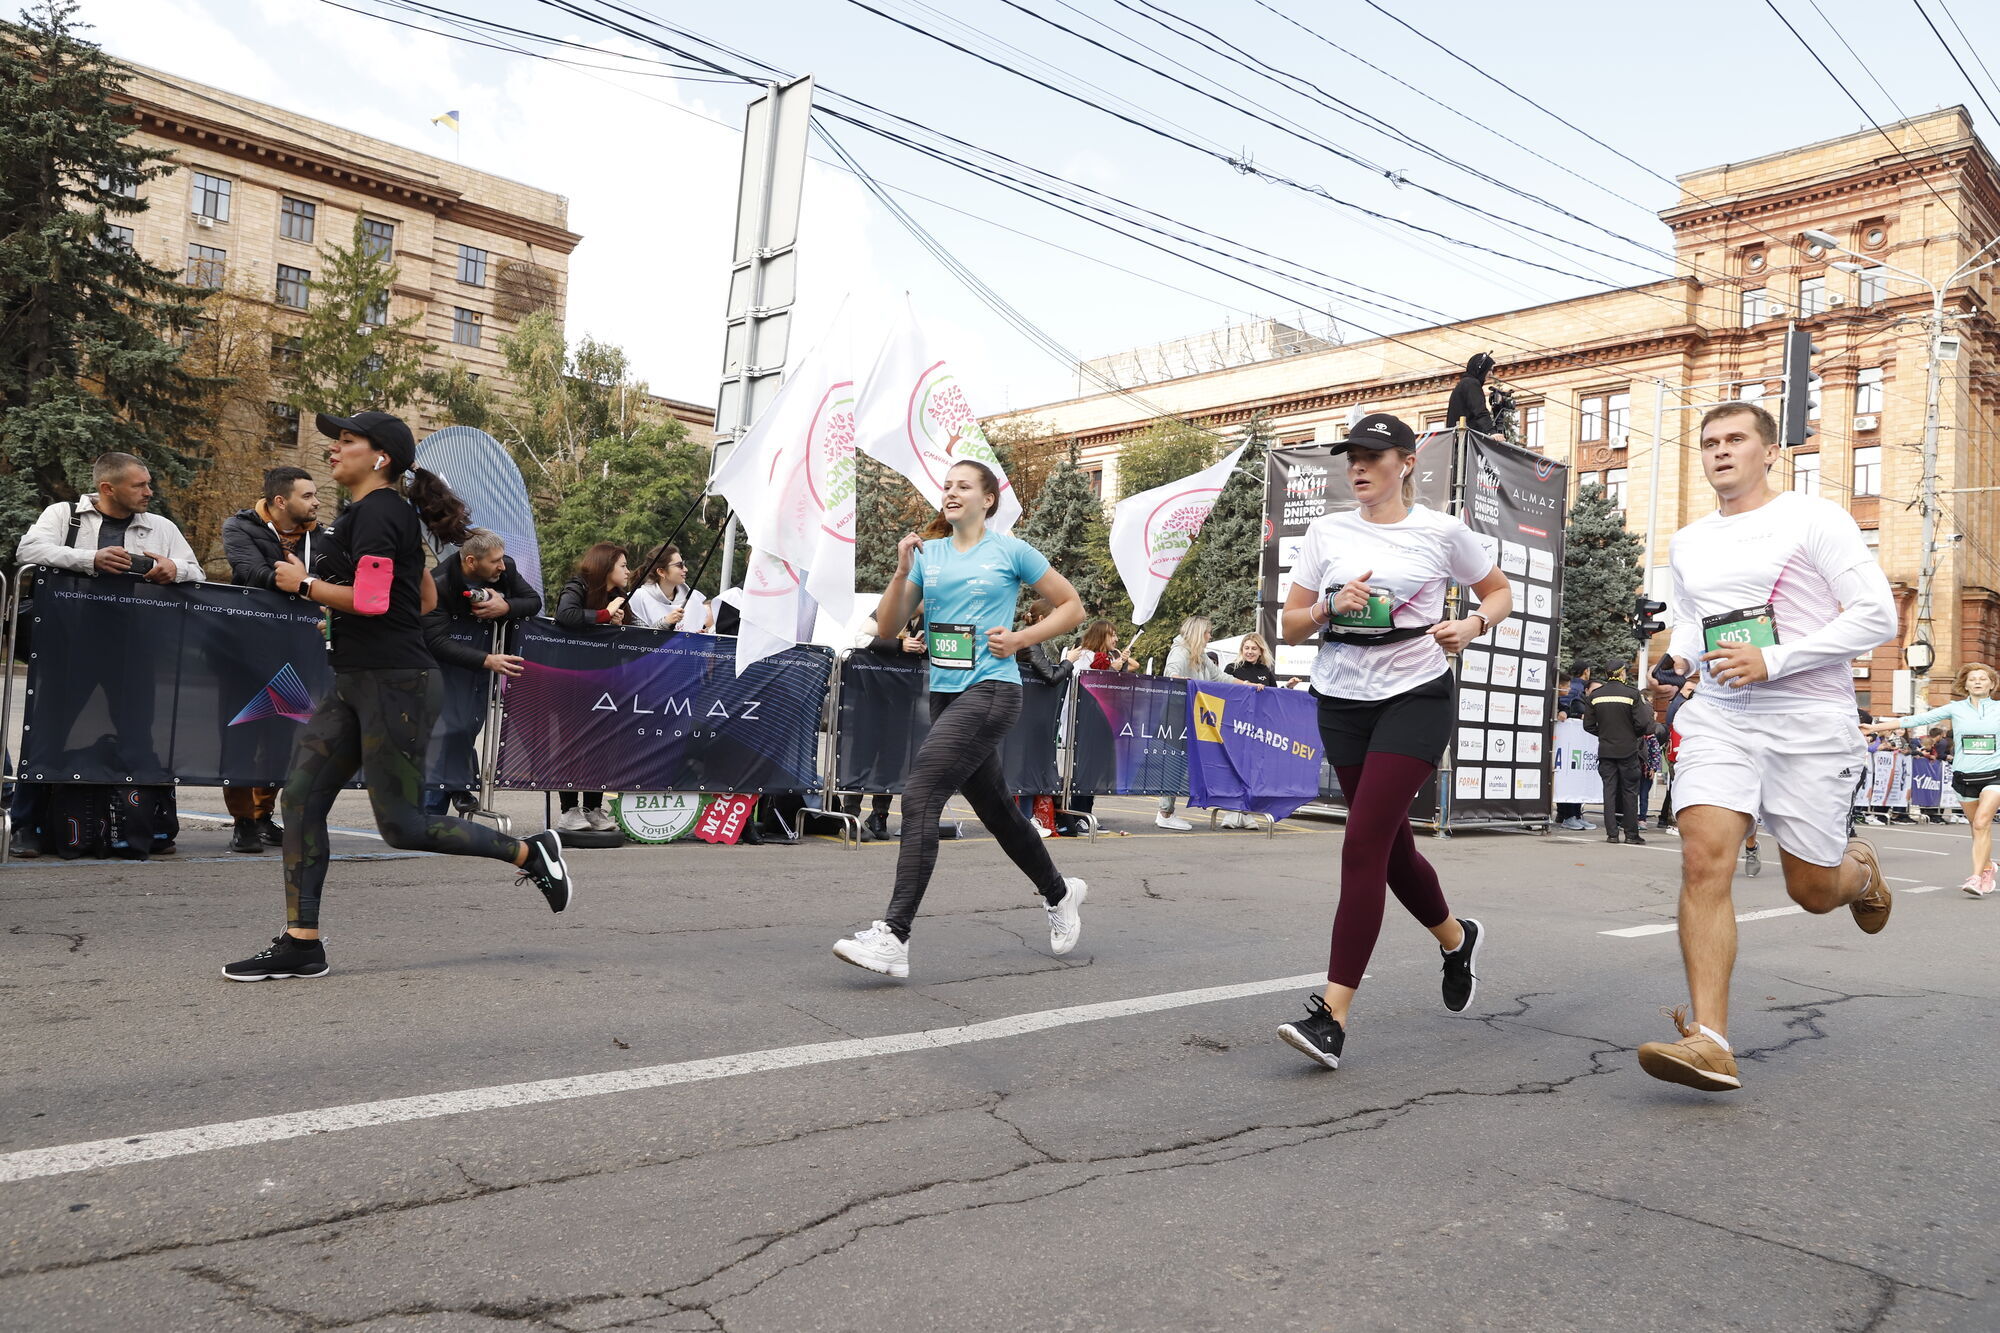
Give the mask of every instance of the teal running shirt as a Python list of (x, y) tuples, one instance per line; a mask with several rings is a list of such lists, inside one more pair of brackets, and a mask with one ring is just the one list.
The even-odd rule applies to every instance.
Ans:
[(950, 537), (924, 541), (913, 563), (909, 581), (922, 594), (927, 644), (931, 650), (930, 691), (955, 694), (987, 679), (1020, 683), (1020, 671), (1014, 658), (995, 658), (988, 650), (986, 633), (993, 628), (1014, 629), (1020, 588), (1033, 585), (1051, 568), (1046, 558), (1022, 540), (989, 531), (970, 551), (957, 552)]

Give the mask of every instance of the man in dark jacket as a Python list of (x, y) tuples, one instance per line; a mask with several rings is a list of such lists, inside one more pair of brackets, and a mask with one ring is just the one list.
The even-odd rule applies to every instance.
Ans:
[[(492, 626), (496, 623), (514, 624), (540, 613), (543, 599), (522, 576), (497, 533), (475, 528), (460, 547), (437, 565), (431, 574), (437, 589), (437, 607), (424, 617), (424, 631), (430, 651), (441, 667), (445, 685), (443, 705), (435, 732), (435, 774), (452, 785), (424, 792), (423, 807), (427, 813), (444, 813), (452, 802), (469, 811), (478, 807), (469, 790), (456, 787), (478, 770), (474, 742), (486, 718), (489, 673), (512, 677), (521, 674), (522, 659), (509, 653), (490, 651)], [(501, 648), (509, 646), (503, 633)]]
[[(222, 531), (225, 554), (234, 583), (274, 590), (274, 567), (286, 556), (295, 556), (310, 569), (318, 526), (319, 500), (314, 479), (303, 468), (284, 466), (268, 470), (264, 476), (263, 499), (226, 519)], [(228, 786), (224, 788), (225, 805), (234, 821), (230, 851), (240, 853), (259, 853), (264, 846), (279, 846), (283, 832), (273, 818), (278, 788)]]
[(1497, 362), (1489, 353), (1479, 353), (1470, 358), (1463, 374), (1451, 394), (1446, 419), (1447, 426), (1456, 428), (1462, 425), (1484, 434), (1493, 434), (1494, 423), (1484, 384)]
[(1620, 839), (1616, 821), (1622, 821), (1625, 843), (1641, 846), (1639, 788), (1642, 770), (1640, 751), (1643, 740), (1658, 731), (1651, 706), (1626, 679), (1629, 669), (1624, 663), (1606, 669), (1611, 678), (1598, 685), (1583, 702), (1582, 720), (1587, 732), (1599, 738), (1598, 770), (1602, 784), (1607, 842), (1617, 843)]

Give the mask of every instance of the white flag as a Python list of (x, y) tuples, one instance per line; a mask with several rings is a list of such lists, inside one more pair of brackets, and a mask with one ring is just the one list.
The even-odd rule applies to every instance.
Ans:
[(946, 473), (956, 462), (980, 462), (992, 470), (1001, 486), (998, 508), (987, 527), (1006, 534), (1021, 515), (1021, 505), (959, 382), (944, 360), (929, 347), (906, 300), (904, 317), (883, 347), (862, 389), (855, 413), (858, 448), (906, 477), (933, 507), (941, 507)]
[(1116, 504), (1110, 538), (1110, 551), (1133, 605), (1133, 624), (1144, 624), (1151, 618), (1167, 584), (1193, 544), (1246, 446), (1241, 445), (1227, 457), (1192, 475), (1132, 496)]
[(742, 523), (751, 548), (740, 601), (741, 625), (736, 656), (738, 670), (795, 644), (802, 607), (817, 602), (842, 619), (851, 614), (854, 586), (855, 492), (854, 427), (855, 389), (846, 321), (838, 317), (826, 338), (804, 359), (728, 457), (709, 489), (726, 497)]

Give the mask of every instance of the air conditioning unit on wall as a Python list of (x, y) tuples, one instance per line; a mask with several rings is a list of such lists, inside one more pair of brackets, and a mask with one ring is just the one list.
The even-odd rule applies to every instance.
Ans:
[(1858, 432), (1866, 432), (1875, 431), (1879, 426), (1879, 416), (1872, 414), (1858, 415), (1853, 419), (1853, 431)]
[(214, 224), (214, 219), (206, 215), (205, 214), (191, 214), (191, 219), (196, 226), (206, 228), (212, 228)]

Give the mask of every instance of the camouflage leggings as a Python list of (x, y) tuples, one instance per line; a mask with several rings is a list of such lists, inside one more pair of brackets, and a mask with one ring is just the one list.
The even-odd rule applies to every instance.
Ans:
[(289, 926), (315, 929), (329, 858), (327, 818), (335, 798), (356, 771), (362, 771), (378, 828), (390, 847), (499, 859), (512, 863), (522, 845), (516, 839), (475, 822), (422, 811), (423, 768), (431, 730), (440, 705), (442, 683), (439, 671), (373, 670), (336, 673), (332, 689), (297, 738), (282, 798), (284, 822), (283, 858)]

